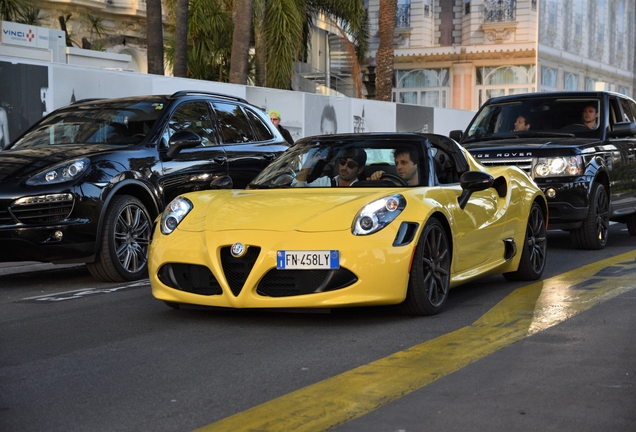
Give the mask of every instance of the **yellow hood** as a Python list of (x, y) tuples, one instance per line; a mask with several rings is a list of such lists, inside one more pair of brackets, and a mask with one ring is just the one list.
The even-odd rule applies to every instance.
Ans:
[(310, 232), (349, 230), (356, 214), (368, 203), (384, 196), (391, 195), (393, 191), (382, 189), (354, 189), (350, 190), (323, 188), (325, 189), (307, 188), (299, 189), (292, 188), (271, 190), (235, 190), (209, 191), (186, 194), (186, 197), (192, 201), (194, 208), (179, 225), (179, 230), (192, 231), (262, 230), (283, 232), (292, 230)]

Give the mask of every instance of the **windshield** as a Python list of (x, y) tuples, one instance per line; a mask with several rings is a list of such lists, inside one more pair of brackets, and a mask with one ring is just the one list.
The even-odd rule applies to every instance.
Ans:
[(163, 103), (155, 101), (135, 101), (131, 104), (120, 101), (112, 102), (97, 102), (93, 104), (72, 106), (56, 111), (46, 118), (12, 145), (11, 149), (24, 148), (32, 148), (44, 146), (82, 144), (108, 144), (123, 145), (136, 144), (142, 141), (161, 114)]
[(593, 98), (547, 98), (533, 99), (484, 106), (469, 128), (465, 142), (483, 139), (504, 138), (518, 136), (564, 136), (590, 138), (598, 138), (600, 134), (599, 122), (600, 100)]
[(358, 141), (347, 140), (338, 142), (333, 137), (324, 142), (316, 139), (301, 141), (289, 149), (255, 178), (248, 188), (323, 187), (341, 186), (362, 187), (388, 187), (420, 185), (419, 163), (421, 151), (421, 143), (417, 141), (383, 140), (366, 140), (362, 138)]

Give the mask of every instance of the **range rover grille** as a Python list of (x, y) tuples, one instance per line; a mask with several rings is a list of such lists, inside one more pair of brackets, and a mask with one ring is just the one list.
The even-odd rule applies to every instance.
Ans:
[(486, 166), (516, 166), (526, 172), (530, 177), (532, 174), (532, 158), (509, 158), (507, 159), (478, 159), (482, 164)]

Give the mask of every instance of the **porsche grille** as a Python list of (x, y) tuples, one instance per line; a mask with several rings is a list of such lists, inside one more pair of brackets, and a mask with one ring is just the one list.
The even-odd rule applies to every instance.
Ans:
[(9, 208), (7, 213), (3, 212), (0, 213), (0, 224), (10, 224), (14, 223), (10, 215), (19, 223), (28, 224), (32, 224), (53, 223), (62, 221), (68, 218), (73, 208), (74, 201), (72, 194), (57, 194), (34, 197), (22, 198), (14, 202)]

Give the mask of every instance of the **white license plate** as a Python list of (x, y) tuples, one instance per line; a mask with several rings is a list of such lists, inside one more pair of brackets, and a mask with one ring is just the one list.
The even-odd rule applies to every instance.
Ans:
[(339, 269), (339, 250), (326, 250), (328, 251), (314, 250), (292, 251), (279, 250), (277, 253), (277, 269)]

